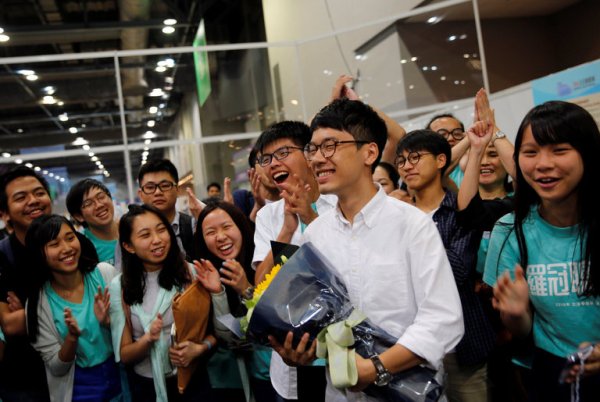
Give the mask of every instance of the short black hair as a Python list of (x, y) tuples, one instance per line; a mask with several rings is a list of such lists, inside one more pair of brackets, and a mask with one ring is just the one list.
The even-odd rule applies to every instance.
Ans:
[[(89, 178), (86, 178), (76, 183), (69, 191), (66, 198), (66, 204), (69, 214), (74, 218), (74, 214), (81, 214), (81, 208), (84, 196), (93, 188), (97, 188), (104, 192), (112, 199), (112, 195), (106, 186), (101, 182), (97, 180)], [(87, 222), (77, 222), (87, 228)]]
[(32, 169), (26, 166), (18, 165), (9, 170), (0, 176), (0, 211), (4, 212), (8, 211), (8, 196), (6, 192), (6, 188), (8, 184), (17, 179), (22, 177), (26, 177), (30, 176), (36, 178), (41, 184), (50, 196), (50, 191), (48, 183), (43, 177), (39, 175)]
[(250, 168), (255, 168), (255, 166), (257, 162), (257, 158), (259, 150), (255, 144), (251, 149), (248, 158), (248, 163)]
[(255, 147), (261, 154), (265, 147), (274, 142), (281, 139), (290, 139), (296, 146), (303, 147), (311, 140), (311, 130), (305, 123), (297, 121), (281, 121), (270, 126), (264, 131), (263, 131), (257, 140)]
[(211, 187), (216, 187), (220, 192), (221, 190), (221, 185), (219, 183), (215, 182), (211, 182), (207, 187), (206, 189), (208, 192)]
[(452, 114), (448, 113), (443, 113), (445, 114), (440, 114), (433, 116), (425, 128), (426, 129), (430, 129), (431, 131), (431, 124), (436, 120), (442, 118), (451, 118), (455, 120), (459, 123), (461, 128), (463, 131), (465, 130), (464, 125), (459, 119)]
[(177, 170), (173, 163), (168, 159), (158, 159), (149, 161), (141, 166), (138, 175), (138, 182), (140, 186), (144, 176), (149, 173), (162, 172), (166, 172), (170, 174), (174, 180), (175, 184), (178, 184), (179, 178)]
[(385, 170), (393, 184), (394, 189), (398, 189), (399, 187), (399, 182), (400, 176), (397, 169), (391, 164), (387, 162), (381, 161), (376, 167), (380, 167)]
[(397, 146), (396, 155), (401, 155), (404, 151), (411, 152), (426, 151), (431, 153), (436, 156), (442, 154), (446, 155), (446, 162), (440, 171), (443, 176), (451, 161), (451, 149), (450, 145), (446, 139), (434, 131), (426, 129), (412, 131), (402, 138)]
[[(380, 160), (387, 138), (387, 129), (385, 123), (381, 117), (369, 106), (360, 101), (343, 98), (335, 100), (323, 108), (316, 114), (311, 123), (310, 127), (311, 133), (320, 128), (331, 128), (336, 130), (345, 131), (352, 135), (356, 141), (360, 141), (375, 142), (380, 153), (371, 168), (374, 171)], [(361, 144), (356, 144), (359, 148)]]

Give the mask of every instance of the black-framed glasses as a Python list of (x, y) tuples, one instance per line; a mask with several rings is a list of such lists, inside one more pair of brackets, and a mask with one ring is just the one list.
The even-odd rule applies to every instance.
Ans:
[(441, 135), (446, 139), (449, 139), (450, 136), (457, 140), (460, 140), (464, 138), (465, 134), (464, 130), (460, 128), (456, 128), (452, 130), (441, 129), (436, 132)]
[(163, 193), (168, 191), (172, 189), (176, 184), (176, 183), (170, 181), (164, 180), (158, 183), (153, 182), (149, 182), (145, 184), (141, 187), (142, 192), (148, 195), (153, 195), (158, 187)]
[(96, 202), (101, 204), (106, 201), (109, 197), (109, 196), (106, 192), (102, 191), (101, 191), (94, 196), (95, 197), (91, 197), (82, 202), (81, 209), (84, 210), (88, 209), (91, 207), (96, 204)]
[(273, 157), (279, 161), (283, 160), (288, 157), (292, 150), (301, 150), (304, 148), (292, 146), (284, 146), (276, 150), (271, 154), (262, 154), (257, 157), (257, 162), (260, 166), (265, 167), (271, 164)]
[(367, 141), (342, 141), (334, 139), (326, 139), (319, 145), (312, 143), (308, 143), (304, 148), (304, 155), (307, 161), (311, 161), (314, 157), (318, 149), (324, 158), (331, 158), (335, 153), (338, 145), (343, 144), (349, 144), (351, 143), (360, 145), (370, 143)]
[(407, 161), (411, 163), (411, 165), (415, 166), (420, 160), (422, 156), (427, 155), (432, 153), (428, 152), (418, 152), (414, 151), (409, 153), (407, 157), (405, 157), (402, 155), (398, 155), (395, 160), (395, 165), (397, 169), (403, 168), (405, 165)]

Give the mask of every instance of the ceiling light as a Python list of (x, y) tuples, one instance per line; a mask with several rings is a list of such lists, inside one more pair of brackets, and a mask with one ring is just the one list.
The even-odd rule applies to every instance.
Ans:
[(18, 133), (23, 133), (23, 129), (20, 128), (18, 129), (17, 130)]
[(83, 145), (82, 148), (87, 151), (91, 150), (90, 149), (90, 146), (88, 145)]
[(445, 81), (446, 80), (446, 76), (442, 76), (441, 75), (440, 80)]
[(15, 162), (17, 164), (22, 164), (23, 162), (23, 160), (21, 159), (16, 159)]
[(165, 82), (171, 84), (175, 83), (174, 82), (174, 78), (172, 77), (165, 77)]
[(61, 182), (65, 182), (65, 178), (62, 178), (61, 176), (60, 181)]
[(410, 90), (414, 89), (415, 86), (411, 84), (410, 86), (409, 84), (409, 89), (412, 89)]
[(60, 180), (62, 178), (57, 174), (53, 177), (57, 180)]
[(158, 107), (154, 106), (153, 106), (148, 109), (149, 113), (154, 114), (156, 114), (158, 111)]
[(428, 71), (429, 67), (428, 69), (428, 66), (423, 66), (422, 69), (424, 71)]
[(79, 130), (75, 127), (71, 127), (68, 129), (71, 134), (76, 134), (78, 131)]
[(448, 37), (447, 40), (447, 41), (451, 42), (456, 40), (457, 38), (457, 36), (456, 35), (452, 35)]
[(4, 29), (0, 27), (0, 34), (3, 33), (4, 33)]
[(456, 85), (458, 85), (460, 82), (461, 81), (455, 80), (454, 83)]
[(104, 165), (103, 164), (99, 164), (98, 167), (98, 168), (102, 170), (103, 168), (104, 170)]
[(38, 172), (42, 170), (41, 169), (39, 166), (35, 166), (34, 169), (34, 171)]
[(7, 158), (11, 156), (11, 154), (7, 152), (3, 152), (2, 154), (2, 158), (3, 157)]
[(144, 151), (142, 154), (142, 155), (144, 158), (148, 156), (149, 154), (149, 152), (148, 151)]
[(69, 120), (67, 113), (63, 113), (58, 116), (59, 120), (64, 122)]
[[(47, 95), (42, 98), (42, 103), (44, 104), (51, 105), (56, 103), (58, 101), (54, 97), (50, 95)], [(28, 78), (32, 76), (27, 76), (27, 79), (30, 79)]]
[(292, 105), (297, 105), (299, 104), (298, 100), (294, 99), (293, 99), (290, 101)]
[(51, 172), (47, 175), (50, 177), (54, 177), (54, 173)]
[(49, 172), (47, 170), (43, 170), (42, 172), (44, 175), (48, 175)]
[(84, 123), (85, 124), (81, 124), (81, 128), (86, 128), (86, 124)]
[(177, 24), (177, 20), (172, 18), (168, 18), (170, 19), (165, 19), (163, 22), (164, 25), (171, 26)]
[(0, 34), (0, 42), (6, 42), (10, 40), (10, 37), (8, 35), (4, 34)]
[(77, 146), (81, 145), (85, 145), (88, 144), (88, 140), (87, 142), (83, 137), (77, 137), (75, 141), (72, 142), (73, 145)]
[(435, 71), (439, 68), (436, 66), (431, 66), (431, 70), (434, 71)]
[(160, 105), (159, 103), (159, 108), (163, 109), (164, 107), (165, 109), (166, 105), (165, 103), (161, 103)]
[(25, 166), (29, 168), (33, 168), (33, 165), (30, 163), (26, 163)]
[(88, 156), (92, 157), (96, 155), (95, 154), (94, 152), (90, 152), (89, 151)]
[(146, 139), (144, 142), (145, 145), (147, 145), (151, 144), (152, 141), (150, 139)]
[(22, 69), (23, 70), (18, 70), (17, 73), (25, 76), (34, 75), (35, 73), (36, 72), (32, 70)]
[(37, 75), (33, 74), (31, 75), (27, 75), (26, 78), (27, 80), (32, 81), (36, 81), (39, 77)]
[(444, 18), (440, 16), (433, 16), (427, 19), (427, 23), (431, 24), (435, 24), (439, 22)]
[(147, 122), (147, 126), (150, 127), (154, 127), (156, 123), (154, 120), (150, 120), (148, 121)]
[(102, 162), (98, 160), (97, 161), (96, 159), (95, 164), (99, 166), (100, 164), (101, 166)]
[(143, 134), (142, 138), (147, 139), (152, 139), (157, 137), (157, 135), (151, 131), (147, 131), (147, 132)]
[(59, 106), (63, 106), (64, 105), (64, 101), (60, 101), (56, 104)]
[(159, 66), (155, 68), (155, 69), (156, 72), (160, 72), (161, 73), (166, 71), (166, 67), (164, 66)]
[(53, 86), (47, 86), (43, 88), (43, 91), (48, 95), (52, 95), (56, 92), (56, 88)]
[(144, 147), (143, 150), (145, 151), (149, 151), (149, 147)]
[(171, 26), (166, 26), (162, 28), (162, 32), (166, 34), (171, 34), (175, 32), (175, 28)]
[(460, 35), (459, 39), (463, 40), (467, 38), (467, 34), (464, 34), (464, 33)]
[(466, 59), (467, 59), (471, 56), (470, 55), (465, 53), (464, 55), (463, 53), (463, 57)]
[(406, 64), (407, 62), (407, 60), (405, 59), (401, 59), (401, 64)]
[(417, 61), (417, 57), (415, 56), (411, 58), (412, 63), (413, 62)]
[(96, 156), (92, 156), (91, 159), (91, 161), (95, 162), (98, 161), (98, 157)]

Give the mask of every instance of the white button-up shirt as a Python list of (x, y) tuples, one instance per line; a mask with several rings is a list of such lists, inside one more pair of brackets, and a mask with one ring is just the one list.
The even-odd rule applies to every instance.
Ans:
[[(285, 204), (283, 198), (281, 200), (267, 204), (257, 212), (255, 233), (254, 237), (255, 247), (253, 258), (253, 265), (255, 266), (262, 262), (271, 250), (271, 246), (270, 241), (276, 239), (282, 229), (284, 221), (284, 210)], [(271, 357), (270, 372), (271, 382), (274, 388), (280, 396), (286, 399), (297, 399), (297, 375), (296, 368), (292, 367), (286, 365), (278, 354), (274, 352)], [(337, 202), (337, 197), (332, 195), (321, 195), (316, 202), (316, 208), (318, 214), (334, 209)], [(302, 238), (301, 225), (299, 224), (291, 240), (291, 244), (301, 244)]]
[[(321, 215), (304, 232), (303, 242), (311, 242), (330, 261), (345, 283), (350, 299), (354, 306), (364, 312), (371, 321), (397, 338), (397, 342), (424, 359), (435, 369), (440, 368), (445, 354), (452, 350), (462, 337), (464, 332), (461, 304), (452, 272), (445, 250), (437, 229), (432, 220), (415, 207), (386, 195), (382, 188), (354, 218), (352, 225), (337, 208)], [(327, 401), (347, 401), (370, 400), (365, 394), (335, 389), (328, 380)]]

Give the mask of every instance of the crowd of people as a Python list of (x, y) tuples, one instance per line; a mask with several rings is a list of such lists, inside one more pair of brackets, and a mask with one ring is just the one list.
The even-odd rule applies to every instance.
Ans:
[[(11, 234), (0, 241), (0, 397), (2, 401), (368, 401), (377, 399), (363, 392), (368, 386), (385, 387), (394, 375), (420, 365), (445, 374), (443, 400), (458, 402), (504, 401), (595, 401), (600, 393), (600, 258), (596, 249), (600, 235), (600, 213), (594, 203), (594, 178), (600, 177), (600, 132), (592, 116), (582, 106), (554, 100), (532, 108), (523, 119), (514, 142), (498, 127), (485, 91), (479, 90), (474, 100), (474, 122), (467, 127), (451, 114), (435, 116), (425, 128), (407, 133), (394, 120), (364, 102), (345, 84), (353, 79), (342, 75), (334, 85), (330, 102), (309, 123), (288, 120), (271, 125), (259, 136), (248, 158), (250, 190), (230, 191), (230, 180), (207, 186), (209, 197), (201, 201), (189, 190), (190, 215), (176, 209), (179, 177), (173, 162), (163, 159), (147, 161), (138, 173), (140, 204), (132, 204), (117, 222), (110, 190), (100, 181), (85, 178), (71, 187), (65, 203), (71, 219), (53, 213), (48, 182), (32, 169), (19, 165), (0, 176), (0, 213)], [(351, 304), (397, 340), (388, 350), (366, 357), (355, 354), (356, 381), (350, 388), (336, 388), (331, 381), (329, 362), (316, 357), (317, 341), (290, 333), (283, 339), (269, 336), (270, 346), (254, 344), (235, 334), (225, 320), (246, 315), (246, 301), (275, 265), (271, 241), (300, 245), (309, 242), (333, 264), (347, 290)]]

